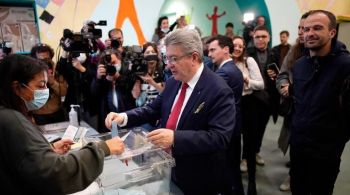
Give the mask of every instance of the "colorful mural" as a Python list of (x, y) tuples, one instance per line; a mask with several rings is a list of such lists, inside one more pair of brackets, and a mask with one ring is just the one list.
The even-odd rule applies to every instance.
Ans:
[[(233, 22), (235, 26), (235, 34), (242, 34), (242, 15), (246, 12), (252, 12), (258, 15), (272, 16), (273, 18), (266, 20), (274, 23), (271, 27), (273, 33), (278, 33), (274, 29), (280, 30), (285, 29), (289, 30), (296, 28), (294, 23), (275, 22), (279, 20), (283, 20), (277, 9), (281, 7), (290, 7), (291, 3), (296, 4), (299, 10), (292, 10), (293, 13), (286, 14), (292, 16), (291, 20), (298, 20), (301, 14), (306, 11), (312, 9), (327, 9), (339, 15), (350, 15), (350, 1), (338, 0), (287, 0), (278, 2), (278, 7), (274, 6), (276, 0), (233, 0), (231, 1), (213, 0), (194, 0), (110, 0), (35, 0), (39, 24), (40, 36), (41, 41), (49, 44), (56, 48), (61, 37), (63, 29), (68, 28), (78, 33), (86, 20), (91, 20), (96, 21), (103, 20), (107, 20), (107, 26), (101, 28), (103, 32), (103, 41), (107, 36), (107, 31), (115, 27), (123, 28), (125, 39), (125, 44), (129, 45), (136, 44), (141, 44), (151, 39), (153, 33), (159, 16), (168, 16), (170, 23), (174, 22), (180, 15), (185, 15), (188, 23), (198, 26), (201, 30), (204, 36), (224, 33), (224, 27), (227, 22)], [(32, 0), (17, 0), (19, 2), (30, 1)], [(291, 38), (295, 34), (297, 33), (292, 31)]]
[(350, 1), (348, 0), (296, 0), (298, 4), (301, 11), (301, 12), (305, 12), (310, 10), (319, 9), (324, 9), (332, 12), (336, 14), (337, 15), (350, 15)]

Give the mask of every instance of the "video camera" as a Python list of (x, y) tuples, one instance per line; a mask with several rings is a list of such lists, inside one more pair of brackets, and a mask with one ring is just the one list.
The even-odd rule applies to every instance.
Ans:
[(4, 41), (5, 42), (0, 43), (0, 49), (4, 50), (3, 51), (3, 53), (7, 54), (6, 55), (10, 54), (12, 50), (12, 46), (13, 44), (12, 42), (8, 42)]
[(124, 47), (123, 57), (123, 61), (131, 65), (131, 67), (129, 66), (131, 73), (137, 76), (142, 76), (146, 74), (147, 74), (148, 70), (147, 61), (144, 59), (141, 46), (135, 45), (131, 46), (128, 46)]
[(74, 33), (74, 32), (68, 29), (64, 29), (63, 32), (63, 36), (60, 41), (60, 45), (62, 46), (65, 51), (71, 52), (73, 53), (73, 57), (76, 57), (77, 53), (94, 53), (95, 48), (93, 44), (95, 43), (95, 39), (101, 38), (102, 36), (102, 30), (100, 29), (95, 29), (95, 25), (107, 25), (107, 21), (100, 21), (97, 23), (90, 21), (88, 23), (84, 25), (83, 29), (79, 32)]

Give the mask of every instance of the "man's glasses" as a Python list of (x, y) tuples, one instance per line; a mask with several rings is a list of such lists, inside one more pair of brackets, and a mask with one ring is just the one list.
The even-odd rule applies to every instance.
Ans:
[(259, 36), (254, 36), (255, 39), (265, 39), (269, 36), (263, 35)]
[(174, 56), (167, 57), (169, 56), (164, 56), (164, 62), (167, 64), (177, 64), (178, 61), (185, 57), (190, 55), (191, 54), (186, 54), (178, 57)]

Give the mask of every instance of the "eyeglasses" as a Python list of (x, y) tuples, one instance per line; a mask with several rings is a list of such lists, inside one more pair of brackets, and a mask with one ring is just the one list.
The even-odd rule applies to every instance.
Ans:
[(265, 39), (269, 36), (263, 35), (259, 36), (254, 36), (255, 39)]
[(178, 61), (187, 56), (192, 55), (190, 54), (186, 54), (178, 57), (174, 56), (168, 57), (169, 56), (164, 56), (164, 62), (167, 64), (177, 64)]

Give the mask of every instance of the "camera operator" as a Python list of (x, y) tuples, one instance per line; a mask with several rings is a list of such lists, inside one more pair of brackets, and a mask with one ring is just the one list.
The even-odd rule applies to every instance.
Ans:
[(253, 41), (254, 31), (255, 27), (260, 26), (265, 26), (265, 21), (266, 21), (264, 16), (260, 15), (261, 16), (257, 16), (255, 20), (253, 20), (246, 22), (241, 23), (244, 25), (243, 34), (244, 40), (247, 46), (247, 48), (253, 47), (254, 45)]
[[(156, 44), (148, 42), (143, 45), (143, 49), (142, 51), (147, 68), (143, 74), (137, 75), (134, 86), (132, 90), (132, 94), (136, 101), (136, 106), (139, 107), (152, 102), (164, 89), (164, 76), (161, 65), (162, 65), (158, 57), (158, 50)], [(145, 129), (149, 130), (153, 130), (156, 126), (156, 122), (152, 122), (154, 123), (149, 123), (142, 125)]]
[(97, 102), (99, 103), (98, 120), (98, 130), (100, 133), (109, 131), (104, 124), (105, 118), (109, 112), (122, 112), (130, 109), (135, 107), (135, 100), (132, 96), (131, 91), (134, 81), (133, 77), (128, 69), (128, 65), (122, 62), (122, 56), (120, 51), (112, 48), (113, 49), (108, 49), (103, 53), (102, 53), (100, 62), (97, 68), (96, 78), (94, 78), (91, 87), (91, 93), (97, 97)]
[(136, 77), (135, 84), (132, 91), (133, 96), (136, 100), (136, 106), (140, 107), (152, 101), (156, 98), (158, 94), (162, 92), (164, 88), (164, 76), (162, 71), (160, 62), (158, 58), (158, 53), (157, 46), (153, 43), (148, 42), (143, 45), (143, 52), (144, 58), (147, 63), (147, 71), (144, 75), (139, 75)]
[(54, 51), (49, 45), (45, 44), (36, 44), (31, 50), (31, 57), (44, 61), (49, 67), (48, 72), (48, 79), (47, 86), (49, 89), (50, 94), (48, 100), (44, 106), (37, 110), (33, 111), (33, 116), (37, 125), (42, 125), (52, 123), (66, 121), (66, 112), (64, 111), (61, 99), (64, 98), (67, 92), (67, 83), (63, 77), (63, 76), (58, 74), (55, 70), (55, 66), (52, 60), (54, 56)]
[(90, 47), (92, 51), (90, 60), (91, 60), (92, 63), (97, 64), (99, 61), (100, 57), (100, 53), (104, 51), (106, 47), (105, 47), (104, 43), (100, 40), (101, 35), (102, 37), (102, 32), (100, 29), (96, 29), (95, 26), (98, 25), (105, 25), (103, 24), (99, 24), (102, 22), (96, 23), (94, 21), (88, 20), (86, 20), (81, 30), (81, 33), (85, 34), (92, 33), (93, 37), (92, 37), (88, 39)]
[(118, 49), (121, 54), (124, 51), (123, 46), (123, 41), (124, 41), (123, 37), (123, 33), (121, 29), (117, 28), (112, 28), (108, 33), (108, 37), (109, 37), (106, 41), (105, 39), (105, 44), (107, 48), (111, 48)]
[(63, 52), (57, 65), (57, 70), (59, 74), (63, 75), (68, 84), (67, 94), (64, 103), (64, 107), (69, 110), (71, 104), (75, 104), (80, 106), (80, 110), (84, 120), (88, 123), (93, 127), (96, 127), (96, 124), (94, 124), (93, 117), (97, 112), (97, 108), (94, 104), (94, 98), (90, 92), (90, 87), (92, 80), (96, 74), (96, 65), (92, 63), (89, 59), (89, 54), (82, 51), (78, 51), (82, 53), (78, 53), (75, 51), (63, 51)]

